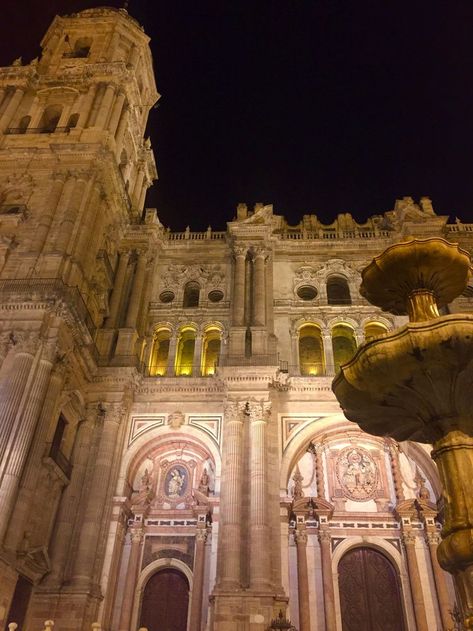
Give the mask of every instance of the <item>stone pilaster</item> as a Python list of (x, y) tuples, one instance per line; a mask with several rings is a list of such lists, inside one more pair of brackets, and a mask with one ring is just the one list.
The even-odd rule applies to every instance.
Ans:
[(110, 115), (110, 112), (116, 89), (114, 85), (109, 84), (105, 88), (104, 94), (102, 99), (98, 113), (95, 121), (94, 126), (100, 129), (105, 129)]
[(4, 131), (10, 124), (13, 117), (18, 110), (20, 104), (23, 98), (25, 91), (24, 89), (17, 87), (14, 92), (2, 115), (0, 117), (0, 133)]
[(115, 328), (117, 324), (117, 319), (120, 307), (123, 290), (124, 286), (124, 282), (127, 270), (130, 252), (125, 250), (119, 253), (119, 257), (118, 268), (116, 274), (109, 307), (109, 315), (107, 318), (105, 325), (108, 328)]
[(117, 130), (124, 103), (126, 98), (124, 92), (119, 92), (115, 100), (109, 122), (108, 129), (113, 136), (114, 136)]
[(143, 540), (143, 530), (141, 525), (130, 527), (131, 548), (126, 575), (126, 579), (124, 588), (120, 618), (119, 631), (129, 631), (130, 627), (132, 611), (140, 561), (141, 560)]
[(335, 376), (335, 364), (334, 357), (332, 340), (332, 336), (330, 332), (323, 335), (323, 351), (325, 359), (325, 374), (329, 376)]
[(399, 458), (399, 447), (397, 443), (391, 439), (387, 438), (385, 441), (385, 448), (388, 452), (390, 461), (394, 487), (396, 498), (398, 502), (405, 500), (405, 497), (402, 482), (402, 477)]
[(438, 561), (437, 552), (441, 539), (440, 535), (434, 526), (427, 529), (426, 538), (432, 567), (434, 576), (436, 590), (439, 608), (441, 618), (444, 629), (450, 629), (452, 622), (451, 611), (453, 608), (447, 585), (447, 574), (440, 566)]
[(412, 598), (414, 607), (414, 612), (418, 631), (428, 631), (428, 626), (426, 614), (424, 598), (422, 586), (422, 582), (415, 549), (416, 537), (410, 530), (404, 530), (402, 538), (406, 555)]
[(88, 590), (91, 586), (100, 529), (98, 525), (102, 523), (102, 519), (109, 496), (110, 477), (114, 460), (114, 455), (120, 424), (124, 411), (120, 404), (106, 404), (103, 419), (103, 426), (89, 492), (85, 506), (75, 561), (71, 579), (71, 583), (77, 588)]
[(205, 545), (207, 537), (205, 522), (203, 527), (199, 527), (196, 532), (195, 539), (194, 579), (193, 584), (190, 618), (189, 628), (196, 631), (201, 631), (202, 611), (202, 605), (204, 582), (205, 556)]
[(324, 606), (325, 622), (327, 631), (337, 629), (335, 610), (335, 598), (333, 580), (331, 542), (331, 537), (328, 528), (320, 528), (318, 537), (320, 545), (322, 569), (322, 576), (324, 599)]
[(309, 587), (307, 557), (307, 534), (305, 526), (298, 524), (294, 535), (297, 551), (297, 568), (298, 584), (299, 618), (299, 631), (310, 631), (310, 610)]
[(243, 410), (242, 405), (235, 401), (228, 401), (225, 408), (223, 452), (222, 457), (223, 466), (222, 471), (219, 544), (217, 570), (217, 589), (226, 590), (235, 590), (240, 588), (241, 584), (241, 518), (242, 496), (243, 422)]
[(266, 326), (266, 282), (265, 262), (267, 255), (266, 249), (260, 248), (255, 248), (253, 255), (254, 273), (253, 272), (254, 286), (254, 305), (253, 324), (256, 326)]
[(130, 297), (126, 319), (126, 328), (135, 328), (136, 326), (144, 285), (147, 262), (147, 257), (146, 252), (138, 251), (138, 258)]
[(245, 322), (245, 265), (247, 250), (247, 246), (235, 245), (233, 249), (235, 258), (233, 289), (233, 326), (244, 326)]

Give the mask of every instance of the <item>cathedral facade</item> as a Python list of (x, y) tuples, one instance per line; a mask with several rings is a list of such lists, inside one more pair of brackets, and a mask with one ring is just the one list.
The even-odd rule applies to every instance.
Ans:
[[(140, 25), (124, 10), (98, 8), (54, 19), (42, 42), (42, 57), (25, 65), (19, 59), (0, 72), (0, 623), (34, 631), (52, 619), (59, 631), (147, 629), (151, 631), (265, 631), (280, 614), (301, 631), (427, 631), (452, 629), (455, 598), (451, 578), (440, 569), (436, 555), (442, 520), (441, 491), (429, 446), (370, 437), (345, 419), (330, 387), (339, 366), (351, 359), (359, 344), (404, 323), (404, 318), (383, 313), (360, 296), (361, 270), (386, 247), (409, 236), (442, 236), (472, 251), (473, 226), (436, 215), (429, 199), (400, 198), (391, 210), (358, 225), (348, 213), (325, 226), (312, 214), (293, 227), (269, 205), (239, 206), (225, 231), (173, 232), (161, 225), (155, 209), (144, 209), (145, 192), (157, 177), (153, 152), (144, 135), (149, 110), (158, 99), (148, 39)], [(450, 312), (472, 310), (466, 294), (449, 306)]]

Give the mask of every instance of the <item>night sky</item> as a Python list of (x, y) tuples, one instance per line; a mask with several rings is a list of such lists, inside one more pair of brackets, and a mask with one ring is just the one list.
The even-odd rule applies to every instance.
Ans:
[[(154, 147), (160, 179), (149, 192), (146, 206), (157, 207), (161, 221), (175, 230), (225, 227), (225, 222), (232, 219), (238, 201), (272, 203), (276, 214), (284, 214), (290, 223), (297, 224), (303, 214), (316, 213), (323, 222), (331, 222), (339, 212), (351, 212), (358, 221), (393, 208), (395, 198), (431, 196), (436, 212), (473, 222), (473, 179), (472, 175), (473, 127), (473, 2), (469, 0), (448, 2), (325, 0), (222, 0), (130, 0), (128, 11), (141, 22), (151, 39), (158, 90), (163, 97), (151, 114), (148, 129)], [(85, 0), (2, 0), (2, 18), (0, 26), (0, 65), (7, 65), (21, 54), (25, 62), (39, 54), (39, 41), (54, 16), (101, 4)], [(123, 6), (123, 2), (110, 1), (108, 6)]]

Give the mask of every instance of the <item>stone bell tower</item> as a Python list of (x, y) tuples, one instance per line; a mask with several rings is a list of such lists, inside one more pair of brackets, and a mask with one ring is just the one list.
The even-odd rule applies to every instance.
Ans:
[[(97, 333), (121, 306), (109, 301), (118, 277), (120, 243), (141, 219), (146, 191), (157, 175), (150, 143), (143, 138), (149, 111), (158, 98), (147, 37), (138, 23), (123, 10), (98, 8), (54, 19), (42, 42), (42, 55), (25, 66), (20, 58), (0, 71), (0, 392), (0, 505), (0, 627), (21, 581), (36, 587), (28, 609), (34, 628), (36, 619), (43, 621), (44, 611), (57, 611), (57, 620), (68, 620), (63, 629), (91, 624), (103, 595), (98, 584), (103, 558), (107, 524), (104, 509), (112, 483), (112, 458), (125, 398), (123, 389), (108, 396), (106, 388), (90, 393), (90, 385), (97, 370)], [(143, 270), (135, 258), (127, 265), (130, 281)], [(137, 308), (127, 312), (125, 304), (122, 308), (131, 327), (136, 324)], [(90, 461), (92, 442), (99, 462)]]

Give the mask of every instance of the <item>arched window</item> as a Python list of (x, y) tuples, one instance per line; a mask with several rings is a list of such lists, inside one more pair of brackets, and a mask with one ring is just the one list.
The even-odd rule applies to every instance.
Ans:
[(377, 322), (369, 322), (365, 324), (364, 331), (365, 341), (369, 341), (378, 337), (386, 333), (387, 329), (385, 325)]
[(18, 133), (21, 134), (27, 133), (26, 132), (31, 120), (31, 116), (27, 115), (28, 116), (23, 116), (20, 120), (18, 124)]
[(184, 291), (183, 308), (189, 308), (198, 307), (199, 305), (200, 287), (198, 283), (194, 281), (191, 281), (186, 284)]
[(337, 372), (342, 364), (344, 364), (351, 360), (356, 350), (356, 341), (353, 329), (347, 325), (341, 324), (333, 327), (332, 332), (332, 343), (335, 371)]
[(203, 342), (202, 357), (202, 364), (201, 368), (203, 376), (209, 376), (215, 374), (215, 370), (218, 363), (221, 347), (221, 331), (216, 328), (210, 328), (206, 330)]
[(56, 129), (61, 116), (62, 110), (62, 106), (58, 105), (51, 105), (46, 108), (43, 113), (39, 126), (42, 133), (53, 133)]
[(166, 374), (169, 352), (170, 338), (171, 332), (167, 329), (160, 329), (155, 333), (151, 355), (149, 369), (150, 376), (163, 376)]
[(92, 39), (87, 37), (77, 39), (75, 43), (73, 48), (70, 47), (69, 38), (67, 34), (65, 38), (66, 45), (68, 45), (68, 49), (63, 53), (63, 57), (68, 58), (87, 58), (89, 54), (91, 45), (92, 43)]
[(194, 329), (186, 328), (181, 331), (178, 342), (177, 349), (175, 367), (175, 372), (176, 376), (191, 376), (193, 371), (196, 333)]
[(349, 287), (346, 278), (339, 276), (332, 276), (327, 279), (327, 296), (328, 304), (330, 305), (351, 304), (351, 299)]
[(319, 327), (313, 324), (308, 324), (301, 327), (299, 334), (299, 358), (301, 375), (312, 376), (321, 375), (325, 374), (325, 369), (323, 343), (321, 332)]

